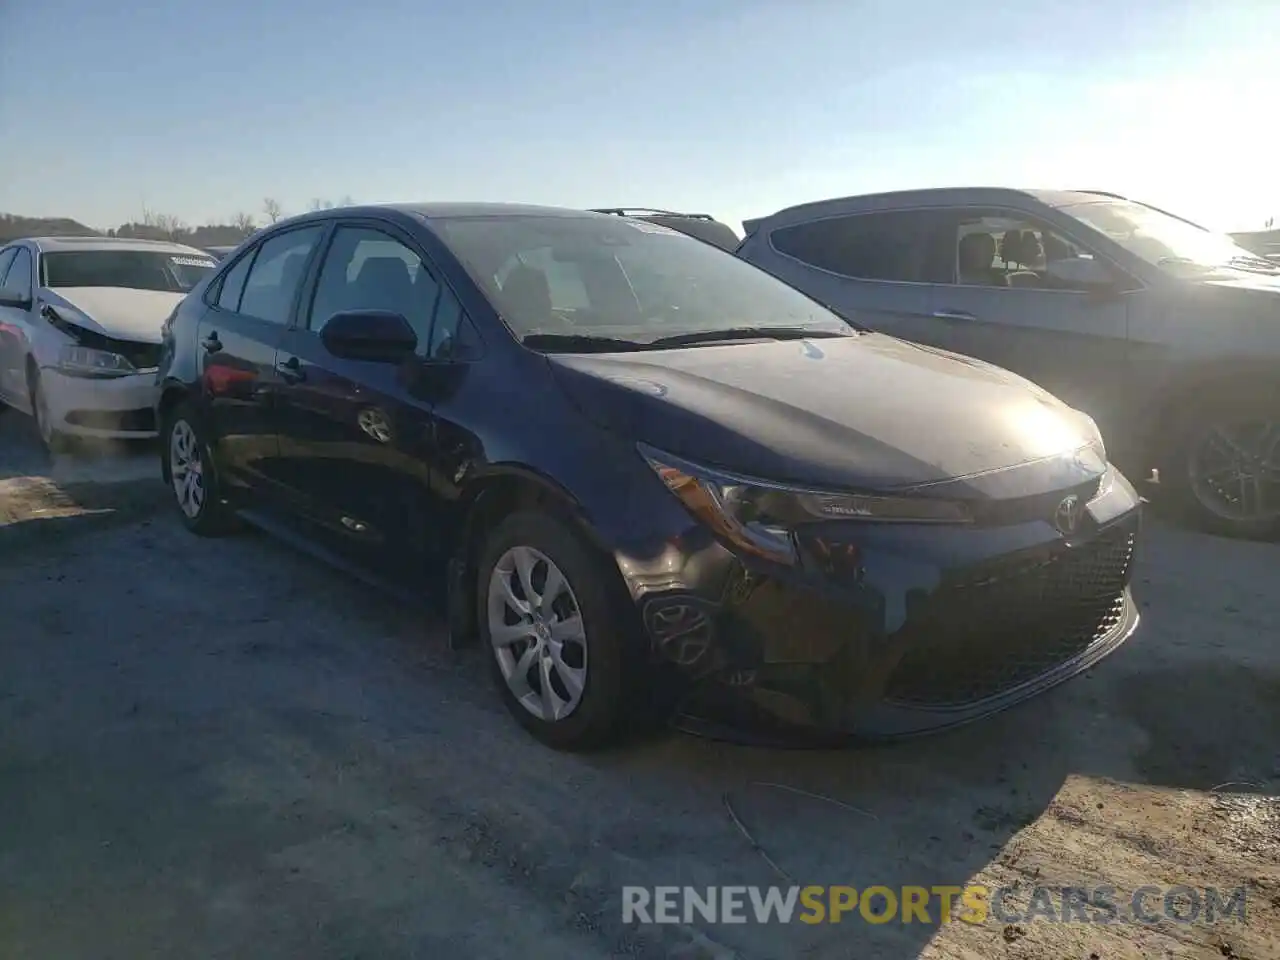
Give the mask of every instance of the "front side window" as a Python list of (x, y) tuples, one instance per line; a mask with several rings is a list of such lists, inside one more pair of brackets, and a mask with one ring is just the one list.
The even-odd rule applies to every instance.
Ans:
[(42, 257), (43, 284), (51, 288), (106, 287), (185, 293), (214, 271), (216, 263), (212, 258), (200, 255), (162, 251), (102, 249), (46, 252)]
[(322, 224), (290, 230), (270, 238), (261, 245), (250, 269), (239, 304), (241, 314), (284, 325), (290, 322), (294, 303), (310, 257), (324, 230)]
[(1230, 237), (1209, 231), (1142, 204), (1130, 201), (1108, 199), (1064, 205), (1061, 211), (1098, 231), (1143, 260), (1171, 272), (1231, 267), (1267, 273), (1280, 273), (1280, 269), (1235, 243)]
[(852, 335), (851, 327), (832, 312), (763, 271), (718, 248), (665, 227), (628, 218), (513, 216), (432, 220), (432, 226), (493, 303), (513, 334), (526, 342), (532, 336), (608, 338), (621, 345), (658, 345), (672, 337), (728, 335), (735, 331), (793, 333), (798, 329), (817, 335)]
[(431, 324), (440, 286), (416, 252), (388, 234), (371, 228), (346, 226), (338, 228), (322, 264), (310, 310), (308, 328), (318, 333), (335, 313), (354, 310), (381, 310), (400, 314), (408, 321), (418, 338), (419, 352), (426, 353), (431, 336)]
[(881, 281), (937, 283), (950, 281), (950, 253), (947, 249), (945, 218), (931, 210), (870, 213), (827, 218), (773, 230), (769, 239), (776, 250), (811, 266), (850, 278)]
[(4, 286), (23, 295), (29, 299), (33, 292), (32, 277), (32, 260), (30, 252), (24, 247), (19, 247), (11, 263), (7, 274), (4, 279)]
[(1015, 211), (962, 211), (957, 214), (953, 237), (955, 281), (961, 285), (1007, 287), (1084, 292), (1091, 289), (1091, 285), (1080, 282), (1080, 264), (1070, 261), (1088, 261), (1090, 266), (1106, 270), (1092, 253), (1052, 228)]

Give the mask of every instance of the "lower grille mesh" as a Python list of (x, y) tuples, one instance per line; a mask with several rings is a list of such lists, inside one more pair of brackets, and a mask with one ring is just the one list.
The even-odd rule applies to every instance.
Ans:
[(1124, 617), (1124, 590), (1130, 579), (1136, 534), (1132, 524), (1107, 531), (1086, 544), (1005, 559), (965, 573), (944, 584), (925, 606), (913, 616), (895, 638), (904, 642), (906, 651), (892, 675), (884, 696), (891, 701), (915, 706), (960, 706), (992, 697), (1028, 681), (1081, 654), (1116, 628)]

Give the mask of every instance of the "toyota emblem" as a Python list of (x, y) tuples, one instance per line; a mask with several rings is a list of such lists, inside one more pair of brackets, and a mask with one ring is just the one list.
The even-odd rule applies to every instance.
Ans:
[(1078, 496), (1074, 495), (1069, 495), (1058, 504), (1054, 516), (1054, 526), (1064, 535), (1069, 536), (1077, 532), (1083, 513), (1083, 506)]

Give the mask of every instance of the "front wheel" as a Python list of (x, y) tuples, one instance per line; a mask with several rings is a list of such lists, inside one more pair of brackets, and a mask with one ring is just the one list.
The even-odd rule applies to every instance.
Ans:
[(40, 440), (46, 452), (51, 456), (71, 451), (72, 444), (70, 437), (55, 427), (43, 383), (38, 371), (32, 366), (28, 373), (28, 389), (32, 413)]
[(1197, 526), (1222, 535), (1249, 538), (1269, 538), (1280, 534), (1280, 396), (1209, 401), (1203, 408), (1185, 416), (1176, 429), (1160, 469), (1160, 480), (1175, 508)]
[(164, 474), (174, 495), (181, 520), (188, 529), (200, 535), (213, 536), (225, 534), (234, 528), (234, 518), (229, 508), (223, 500), (219, 476), (214, 459), (194, 410), (184, 402), (170, 412), (165, 419), (162, 435), (165, 464)]
[(517, 513), (502, 520), (487, 538), (478, 563), (477, 602), (481, 639), (490, 656), (494, 680), (507, 707), (520, 724), (541, 741), (557, 749), (582, 750), (605, 745), (617, 735), (624, 710), (623, 661), (630, 628), (626, 610), (590, 548), (566, 524), (544, 513)]

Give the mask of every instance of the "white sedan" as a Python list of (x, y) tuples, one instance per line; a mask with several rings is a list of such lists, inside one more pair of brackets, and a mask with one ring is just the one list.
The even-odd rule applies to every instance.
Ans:
[(58, 237), (20, 239), (0, 249), (0, 412), (8, 405), (35, 417), (43, 443), (52, 453), (67, 446), (69, 438), (147, 439), (156, 435), (152, 406), (163, 323), (187, 292), (217, 266), (206, 252), (179, 244), (139, 240)]

